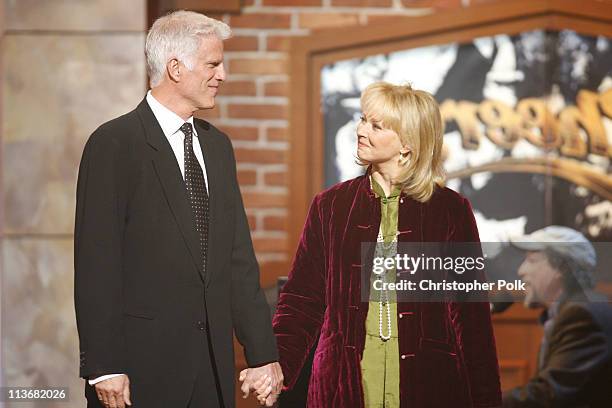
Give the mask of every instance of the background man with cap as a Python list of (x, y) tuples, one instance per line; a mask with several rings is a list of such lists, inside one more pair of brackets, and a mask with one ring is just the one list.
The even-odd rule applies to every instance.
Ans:
[(539, 356), (538, 369), (534, 377), (525, 385), (506, 392), (503, 397), (503, 407), (609, 407), (612, 400), (612, 309), (604, 297), (592, 292), (594, 285), (593, 273), (596, 263), (596, 256), (593, 246), (582, 234), (570, 228), (558, 226), (550, 226), (511, 241), (514, 246), (526, 251), (525, 259), (517, 272), (526, 285), (525, 306), (531, 308), (544, 308), (541, 318), (544, 330)]

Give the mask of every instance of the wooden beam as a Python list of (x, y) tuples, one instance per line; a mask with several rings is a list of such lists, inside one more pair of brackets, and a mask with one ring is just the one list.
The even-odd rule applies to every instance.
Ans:
[(215, 0), (147, 0), (148, 27), (150, 27), (155, 20), (156, 19), (172, 11), (179, 10), (189, 10), (204, 13), (239, 13), (241, 9), (241, 0), (225, 0), (221, 1)]

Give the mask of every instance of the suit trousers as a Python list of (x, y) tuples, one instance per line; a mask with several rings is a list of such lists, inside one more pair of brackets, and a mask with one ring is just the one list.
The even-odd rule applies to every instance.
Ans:
[(204, 338), (206, 345), (200, 363), (199, 371), (195, 382), (193, 391), (187, 408), (222, 408), (224, 407), (220, 385), (214, 363), (209, 332), (207, 329)]

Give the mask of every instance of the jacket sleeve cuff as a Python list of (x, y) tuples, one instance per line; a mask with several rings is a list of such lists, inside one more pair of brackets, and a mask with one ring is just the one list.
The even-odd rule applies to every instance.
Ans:
[(247, 363), (248, 367), (252, 368), (255, 367), (266, 365), (266, 364), (279, 361), (279, 356), (277, 350), (260, 350), (250, 351), (245, 349), (245, 356)]

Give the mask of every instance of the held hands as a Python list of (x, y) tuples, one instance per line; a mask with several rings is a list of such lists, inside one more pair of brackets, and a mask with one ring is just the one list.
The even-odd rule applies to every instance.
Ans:
[(97, 396), (101, 403), (107, 408), (124, 408), (131, 405), (129, 386), (129, 379), (127, 375), (121, 375), (98, 382), (94, 385)]
[(247, 398), (251, 391), (255, 391), (257, 399), (261, 405), (268, 407), (272, 407), (275, 403), (282, 389), (284, 379), (279, 363), (275, 362), (260, 367), (250, 368), (241, 371), (239, 378), (242, 382), (241, 389), (243, 393), (243, 398)]

